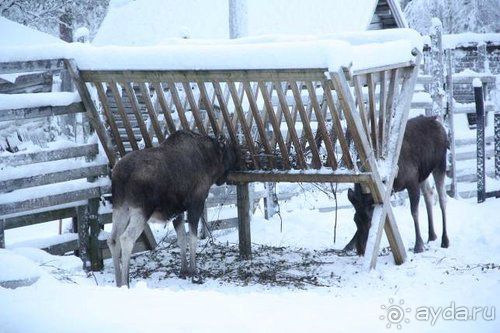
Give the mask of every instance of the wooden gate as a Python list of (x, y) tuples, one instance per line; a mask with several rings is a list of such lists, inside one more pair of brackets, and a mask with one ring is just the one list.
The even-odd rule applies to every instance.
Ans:
[[(155, 145), (175, 130), (184, 129), (212, 135), (224, 134), (238, 145), (241, 161), (240, 170), (229, 175), (230, 182), (237, 184), (240, 244), (240, 253), (247, 258), (251, 257), (248, 193), (248, 182), (340, 182), (365, 184), (370, 190), (376, 203), (366, 252), (367, 266), (374, 268), (384, 227), (397, 265), (405, 261), (406, 254), (389, 201), (393, 182), (397, 174), (397, 164), (421, 55), (415, 50), (413, 61), (354, 71), (344, 67), (332, 72), (325, 68), (258, 70), (78, 70), (74, 66), (70, 66), (83, 102), (98, 134), (111, 164), (126, 154), (125, 144), (118, 130), (118, 120), (125, 126), (128, 144), (134, 150)], [(122, 104), (127, 99), (132, 105), (132, 115), (128, 114)], [(110, 109), (110, 95), (118, 109), (119, 118)], [(140, 127), (140, 142), (133, 130), (132, 121)], [(95, 104), (90, 97), (93, 88), (97, 93), (99, 103)], [(147, 113), (140, 111), (140, 103), (145, 105)], [(98, 108), (104, 115), (104, 121), (99, 116)]]

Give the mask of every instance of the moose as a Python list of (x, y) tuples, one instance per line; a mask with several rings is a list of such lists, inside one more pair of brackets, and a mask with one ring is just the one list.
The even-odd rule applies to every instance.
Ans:
[[(424, 248), (419, 226), (418, 215), (418, 208), (421, 191), (423, 194), (428, 217), (428, 238), (430, 242), (437, 239), (434, 229), (432, 210), (432, 191), (427, 180), (432, 172), (438, 194), (440, 207), (442, 215), (443, 230), (441, 242), (441, 247), (448, 248), (449, 242), (446, 227), (446, 197), (444, 180), (446, 169), (446, 153), (448, 146), (446, 131), (436, 117), (428, 117), (421, 116), (408, 120), (406, 127), (398, 163), (398, 173), (393, 186), (393, 192), (399, 192), (406, 189), (408, 193), (411, 212), (414, 222), (416, 241), (415, 239), (414, 253), (422, 252)], [(348, 189), (348, 198), (355, 208), (354, 220), (358, 229), (354, 236), (344, 249), (346, 251), (357, 250), (358, 255), (364, 255), (374, 207), (374, 202), (371, 194), (366, 192), (360, 184), (356, 184), (354, 190)]]
[[(172, 218), (177, 235), (181, 258), (180, 277), (192, 276), (193, 282), (197, 282), (196, 259), (197, 231), (199, 222), (210, 187), (214, 184), (221, 185), (226, 181), (228, 172), (235, 169), (237, 164), (236, 145), (227, 142), (224, 137), (214, 138), (189, 131), (180, 130), (173, 133), (159, 146), (131, 152), (121, 159), (115, 166), (112, 172), (112, 194), (113, 200), (112, 229), (108, 244), (112, 255), (115, 272), (115, 280), (118, 287), (125, 285), (129, 286), (129, 263), (134, 244), (142, 232), (146, 223), (152, 216), (165, 222)], [(186, 256), (187, 236), (184, 227), (183, 214), (186, 210), (189, 227), (189, 236), (190, 264), (188, 269)]]

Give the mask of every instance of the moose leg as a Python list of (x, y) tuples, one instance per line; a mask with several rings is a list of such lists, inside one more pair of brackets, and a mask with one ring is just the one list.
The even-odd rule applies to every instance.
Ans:
[(436, 187), (438, 194), (440, 207), (442, 215), (443, 229), (442, 240), (441, 247), (445, 248), (449, 248), (449, 241), (447, 233), (446, 222), (446, 203), (445, 180), (444, 182), (445, 175), (445, 171), (439, 170), (433, 171), (433, 176), (435, 181)]
[(428, 241), (433, 241), (437, 239), (434, 228), (433, 220), (432, 193), (433, 192), (427, 180), (425, 180), (420, 184), (420, 188), (423, 194), (426, 209), (428, 218), (428, 234), (429, 236)]
[(415, 243), (414, 252), (417, 253), (423, 252), (424, 247), (423, 246), (423, 241), (421, 237), (419, 226), (418, 215), (418, 210), (420, 195), (420, 189), (418, 185), (414, 186), (408, 187), (408, 193), (410, 201), (411, 213), (414, 221), (415, 233), (416, 238)]
[(177, 236), (177, 241), (180, 249), (181, 263), (180, 277), (185, 278), (188, 274), (187, 262), (186, 255), (187, 242), (186, 238), (186, 234), (184, 226), (183, 214), (179, 214), (174, 220), (173, 223)]
[(113, 209), (112, 218), (113, 221), (112, 226), (112, 230), (110, 236), (107, 241), (113, 260), (113, 262), (115, 273), (115, 282), (118, 287), (122, 286), (121, 273), (121, 248), (120, 237), (126, 229), (129, 219), (129, 213), (128, 206), (125, 205), (121, 207), (117, 207)]
[(193, 282), (198, 282), (194, 279), (197, 275), (196, 262), (197, 236), (198, 226), (199, 220), (203, 212), (204, 203), (203, 200), (200, 204), (196, 204), (188, 210), (189, 235), (190, 245), (189, 244), (190, 255), (190, 262), (189, 273), (193, 278)]
[(125, 281), (129, 288), (129, 267), (130, 259), (132, 252), (134, 244), (141, 234), (144, 228), (144, 224), (146, 223), (147, 219), (142, 209), (138, 208), (130, 208), (130, 221), (122, 235), (121, 234), (120, 239), (122, 254), (122, 285)]

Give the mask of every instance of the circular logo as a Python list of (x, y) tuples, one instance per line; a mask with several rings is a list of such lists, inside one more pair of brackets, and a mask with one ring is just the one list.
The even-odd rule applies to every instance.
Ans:
[(407, 312), (411, 312), (411, 309), (407, 307), (406, 309), (404, 306), (404, 300), (401, 299), (396, 305), (394, 299), (390, 297), (388, 305), (381, 305), (381, 309), (386, 313), (378, 318), (381, 320), (387, 320), (386, 328), (391, 328), (394, 324), (398, 329), (402, 329), (402, 323), (408, 323), (410, 322), (409, 318), (405, 318)]

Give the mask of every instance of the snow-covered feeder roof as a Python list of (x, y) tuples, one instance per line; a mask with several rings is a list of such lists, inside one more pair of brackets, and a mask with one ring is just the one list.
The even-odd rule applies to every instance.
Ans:
[[(154, 45), (163, 43), (165, 38), (180, 37), (187, 35), (191, 38), (229, 38), (228, 15), (228, 0), (186, 0), (182, 1), (172, 0), (112, 0), (107, 14), (93, 42), (96, 45)], [(311, 0), (307, 1), (299, 0), (248, 0), (247, 5), (248, 35), (252, 36), (264, 34), (322, 34), (336, 32), (359, 31), (366, 31), (372, 20), (378, 0)]]
[(50, 45), (55, 44), (62, 45), (67, 43), (53, 36), (30, 28), (2, 17), (0, 17), (0, 31), (2, 32), (0, 35), (0, 46), (4, 47), (7, 46), (19, 46), (42, 45)]
[(410, 29), (395, 29), (393, 30), (373, 31), (315, 36), (276, 36), (252, 37), (233, 40), (222, 39), (216, 40), (193, 40), (171, 39), (167, 45), (137, 47), (123, 46), (82, 46), (75, 55), (79, 68), (90, 70), (211, 70), (266, 69), (290, 69), (321, 68), (336, 70), (342, 66), (352, 66), (354, 70), (410, 61), (414, 59), (412, 52), (413, 48), (422, 49), (421, 35)]

